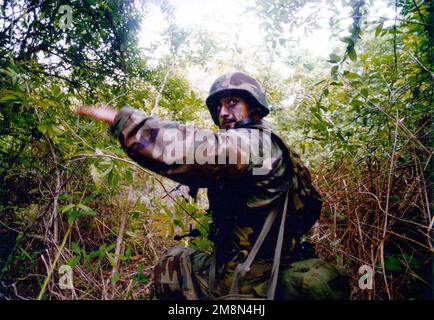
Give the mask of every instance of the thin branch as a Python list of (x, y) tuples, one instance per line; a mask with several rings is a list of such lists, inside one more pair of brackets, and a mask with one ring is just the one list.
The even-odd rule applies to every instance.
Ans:
[(175, 203), (189, 216), (199, 224), (205, 230), (209, 230), (201, 223), (182, 205), (173, 197), (164, 185), (162, 181), (159, 179), (152, 173), (133, 161), (115, 156), (106, 154), (81, 154), (79, 155), (64, 159), (65, 160), (75, 161), (87, 158), (99, 158), (97, 157), (109, 158), (117, 160), (128, 163), (128, 164), (132, 165), (148, 175), (153, 176), (163, 189), (164, 191), (170, 198)]
[(66, 241), (71, 231), (72, 225), (73, 224), (70, 224), (65, 234), (62, 242), (59, 248), (52, 265), (50, 269), (44, 282), (40, 292), (37, 298), (37, 300), (41, 300), (45, 292), (48, 283), (51, 277), (58, 260), (59, 260), (60, 255), (66, 243)]
[(157, 96), (155, 101), (154, 106), (151, 111), (151, 116), (154, 116), (154, 112), (157, 108), (159, 105), (159, 101), (162, 93), (166, 85), (170, 71), (171, 71), (175, 64), (175, 63), (173, 60), (172, 62), (169, 66), (166, 72), (162, 82), (158, 91)]
[(434, 80), (434, 72), (433, 72), (428, 68), (420, 62), (420, 60), (416, 58), (413, 54), (407, 51), (402, 51), (411, 57), (420, 67), (428, 73), (429, 73), (432, 79)]

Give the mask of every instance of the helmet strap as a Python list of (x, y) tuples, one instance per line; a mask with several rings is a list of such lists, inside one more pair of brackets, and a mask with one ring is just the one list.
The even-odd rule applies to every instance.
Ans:
[(247, 117), (235, 123), (234, 128), (238, 128), (252, 124), (258, 123), (256, 119), (255, 121), (255, 117), (258, 116), (257, 111), (258, 110), (254, 109), (250, 111)]

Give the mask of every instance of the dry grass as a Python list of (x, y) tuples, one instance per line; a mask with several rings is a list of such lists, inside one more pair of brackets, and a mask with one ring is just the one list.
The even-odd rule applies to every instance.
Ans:
[[(431, 187), (424, 178), (428, 164), (420, 162), (418, 155), (412, 154), (413, 162), (398, 165), (400, 154), (396, 154), (392, 160), (373, 159), (369, 167), (349, 161), (340, 162), (316, 172), (315, 180), (325, 199), (322, 216), (311, 232), (311, 238), (322, 258), (345, 266), (352, 276), (352, 299), (409, 299), (422, 297), (421, 293), (427, 286), (423, 263), (432, 255), (431, 235), (433, 219), (430, 213), (428, 195)], [(161, 204), (175, 205), (176, 200), (173, 194), (166, 196), (174, 185), (169, 181), (156, 179), (137, 169), (135, 183), (131, 185), (125, 184), (115, 193), (100, 194), (88, 205), (97, 213), (97, 217), (82, 217), (75, 222), (55, 267), (52, 262), (59, 250), (59, 242), (68, 230), (67, 218), (59, 214), (57, 229), (60, 239), (54, 242), (53, 208), (50, 204), (56, 196), (56, 179), (47, 188), (33, 218), (28, 220), (27, 235), (19, 246), (28, 253), (34, 253), (33, 260), (25, 262), (27, 273), (14, 272), (16, 265), (12, 265), (8, 279), (2, 283), (7, 289), (4, 298), (13, 299), (35, 299), (39, 293), (42, 282), (51, 270), (55, 270), (78, 254), (77, 247), (86, 252), (73, 269), (73, 290), (62, 290), (59, 286), (59, 274), (54, 271), (46, 289), (44, 299), (152, 299), (152, 269), (161, 254), (168, 248), (179, 244), (158, 229), (152, 220), (152, 215), (161, 210)], [(85, 187), (93, 185), (89, 178), (83, 180), (87, 169), (78, 169), (75, 175), (71, 174), (76, 168), (72, 166), (59, 176), (63, 193), (76, 194), (79, 201), (93, 194)], [(375, 271), (373, 290), (361, 290), (358, 285), (359, 269), (363, 265), (371, 266)], [(114, 247), (106, 252), (99, 250), (103, 244)], [(134, 219), (130, 214), (135, 211), (139, 213)], [(85, 255), (95, 254), (86, 261)]]
[[(423, 298), (423, 292), (429, 285), (426, 281), (427, 266), (422, 264), (432, 257), (432, 228), (433, 220), (429, 208), (428, 190), (432, 187), (425, 181), (423, 174), (424, 170), (414, 153), (414, 164), (399, 167), (390, 161), (373, 161), (373, 166), (359, 168), (350, 162), (343, 162), (328, 170), (320, 173), (317, 180), (325, 197), (324, 211), (313, 231), (312, 239), (317, 245), (318, 250), (324, 258), (343, 264), (350, 270), (352, 278), (352, 299), (402, 299)], [(361, 290), (357, 284), (361, 275), (358, 268), (363, 265), (369, 265), (375, 272), (372, 290)]]

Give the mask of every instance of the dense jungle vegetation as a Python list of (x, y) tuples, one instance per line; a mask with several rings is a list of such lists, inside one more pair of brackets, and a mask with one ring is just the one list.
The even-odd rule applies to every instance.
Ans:
[[(322, 258), (345, 267), (351, 273), (352, 299), (424, 299), (432, 297), (433, 258), (432, 155), (432, 115), (434, 91), (434, 4), (428, 0), (385, 0), (383, 4), (395, 12), (392, 18), (379, 17), (373, 10), (376, 1), (354, 0), (313, 0), (309, 1), (265, 0), (245, 1), (246, 14), (253, 15), (263, 34), (259, 46), (240, 47), (235, 23), (231, 35), (216, 34), (200, 26), (187, 28), (178, 24), (174, 7), (169, 0), (90, 0), (72, 1), (17, 0), (1, 2), (0, 15), (0, 299), (152, 299), (152, 268), (163, 251), (175, 245), (184, 245), (206, 251), (212, 249), (205, 230), (209, 221), (205, 191), (200, 189), (197, 201), (186, 195), (184, 188), (135, 164), (128, 157), (104, 125), (77, 117), (72, 111), (74, 106), (108, 104), (118, 108), (128, 105), (164, 119), (193, 123), (197, 126), (215, 130), (204, 101), (207, 94), (192, 84), (187, 71), (195, 67), (210, 76), (207, 88), (218, 75), (233, 70), (246, 71), (264, 85), (271, 108), (270, 121), (283, 138), (299, 153), (312, 172), (314, 180), (325, 200), (321, 218), (307, 236)], [(323, 12), (333, 12), (326, 20), (337, 44), (324, 60), (298, 45), (306, 35), (318, 32)], [(157, 8), (164, 19), (164, 33), (159, 41), (145, 48), (138, 46), (141, 26)], [(69, 265), (73, 271), (73, 289), (61, 289), (59, 267)], [(363, 264), (374, 270), (372, 289), (361, 289), (359, 284)], [(199, 228), (203, 236), (175, 241), (173, 236), (186, 234), (193, 227)], [(348, 11), (347, 24), (341, 22), (342, 10)], [(162, 47), (168, 48), (164, 54), (154, 54)]]

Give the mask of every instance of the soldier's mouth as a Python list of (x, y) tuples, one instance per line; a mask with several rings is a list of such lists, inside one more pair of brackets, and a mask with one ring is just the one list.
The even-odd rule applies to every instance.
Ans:
[(236, 121), (227, 121), (229, 122), (224, 122), (223, 125), (226, 129), (231, 128), (232, 128), (235, 122)]
[(231, 124), (237, 121), (234, 120), (236, 119), (230, 119), (232, 120), (227, 120), (222, 123), (226, 124)]

